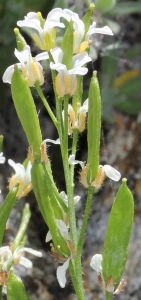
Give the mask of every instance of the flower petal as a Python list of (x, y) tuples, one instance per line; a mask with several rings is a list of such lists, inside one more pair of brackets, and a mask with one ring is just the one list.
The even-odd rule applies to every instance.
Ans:
[(75, 160), (75, 157), (73, 153), (71, 156), (70, 154), (68, 161), (70, 165), (80, 164), (80, 165), (83, 170), (84, 166), (84, 162), (77, 160)]
[(39, 251), (35, 250), (31, 248), (23, 247), (24, 248), (20, 248), (19, 252), (23, 252), (24, 251), (32, 254), (38, 257), (42, 257), (42, 253)]
[[(14, 65), (12, 65), (8, 67), (5, 71), (3, 75), (2, 79), (4, 83), (10, 83), (11, 85), (11, 79), (14, 72)], [(21, 63), (17, 63), (16, 65), (17, 65), (20, 70), (22, 66)]]
[(45, 242), (50, 242), (48, 241), (52, 240), (52, 236), (49, 230), (46, 236)]
[(60, 139), (59, 138), (56, 140), (50, 139), (46, 139), (42, 142), (44, 143), (47, 143), (60, 144)]
[(19, 260), (19, 264), (20, 264), (27, 268), (32, 268), (32, 262), (28, 259), (24, 257), (21, 257), (20, 262)]
[(61, 266), (60, 265), (57, 269), (57, 278), (59, 283), (62, 288), (64, 288), (66, 283), (66, 272), (69, 266), (70, 258), (68, 258), (66, 262)]
[(115, 181), (119, 181), (121, 177), (121, 176), (120, 172), (115, 169), (109, 165), (104, 165), (103, 169), (104, 167), (104, 171), (106, 175), (106, 176)]
[(63, 221), (64, 220), (58, 219), (56, 219), (56, 223), (59, 230), (63, 238), (66, 239), (67, 238), (68, 240), (68, 229), (66, 225)]
[(90, 265), (97, 273), (101, 273), (102, 271), (102, 255), (100, 254), (95, 254), (92, 258), (90, 264)]

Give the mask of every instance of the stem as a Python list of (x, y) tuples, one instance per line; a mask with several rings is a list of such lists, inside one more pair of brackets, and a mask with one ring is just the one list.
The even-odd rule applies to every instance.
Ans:
[(90, 186), (89, 185), (87, 199), (84, 215), (84, 216), (81, 229), (77, 248), (77, 253), (78, 257), (81, 257), (82, 248), (85, 234), (88, 220), (90, 212), (90, 211), (92, 200), (93, 195), (94, 191), (94, 187)]
[(113, 296), (113, 294), (112, 293), (106, 292), (106, 300), (112, 300)]
[[(76, 152), (78, 138), (78, 130), (76, 129), (73, 130), (73, 134), (72, 149), (72, 154), (74, 154), (75, 156)], [(74, 176), (74, 165), (71, 165), (70, 168), (70, 175), (71, 181), (73, 184)]]
[[(69, 265), (69, 269), (71, 277), (75, 291), (76, 292), (77, 300), (85, 300), (84, 293), (82, 278), (83, 277), (79, 275), (83, 273), (82, 272), (82, 270), (80, 269), (79, 268), (79, 273), (75, 272), (78, 270), (76, 268), (74, 271), (74, 262), (75, 261), (71, 260)], [(78, 281), (78, 276), (79, 276), (79, 280)], [(81, 270), (81, 272), (80, 274), (80, 272)]]
[(51, 109), (41, 89), (37, 81), (35, 84), (35, 87), (44, 105), (46, 109), (49, 114), (49, 115), (53, 122), (56, 128), (58, 129), (58, 122)]
[(29, 204), (25, 204), (25, 206), (23, 212), (21, 223), (16, 236), (14, 240), (13, 246), (12, 248), (12, 252), (14, 252), (20, 245), (24, 238), (26, 231), (31, 215), (30, 209), (29, 208)]
[(70, 170), (68, 160), (68, 96), (66, 96), (64, 100), (64, 138), (63, 143), (64, 147), (63, 158), (64, 171), (65, 175), (66, 184), (68, 199), (68, 212), (69, 218), (70, 232), (72, 240), (72, 242), (75, 248), (77, 247), (77, 234), (76, 225), (75, 210), (74, 203), (73, 186), (73, 182), (71, 181), (70, 174)]

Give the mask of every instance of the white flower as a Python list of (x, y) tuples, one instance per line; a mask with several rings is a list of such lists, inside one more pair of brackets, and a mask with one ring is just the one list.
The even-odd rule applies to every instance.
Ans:
[(25, 169), (23, 165), (19, 163), (15, 163), (13, 160), (9, 159), (8, 162), (10, 166), (12, 166), (15, 171), (15, 174), (10, 178), (9, 187), (10, 191), (18, 182), (19, 184), (19, 188), (17, 193), (17, 197), (20, 198), (26, 195), (27, 195), (32, 188), (31, 179), (31, 168), (32, 166), (30, 160), (28, 163), (26, 169)]
[[(66, 205), (67, 207), (68, 205), (68, 197), (63, 190), (61, 193), (60, 191), (60, 195)], [(76, 206), (77, 202), (82, 198), (80, 196), (75, 196), (74, 199), (74, 203)]]
[(41, 143), (46, 143), (44, 144), (48, 143), (52, 143), (58, 145), (56, 144), (60, 144), (60, 139), (59, 138), (56, 140), (50, 139), (46, 139)]
[(63, 52), (61, 48), (55, 47), (57, 48), (52, 49), (51, 52), (54, 62), (50, 62), (50, 69), (55, 70), (59, 73), (58, 74), (56, 78), (56, 90), (59, 96), (62, 97), (66, 94), (74, 95), (76, 91), (77, 87), (77, 82), (76, 75), (84, 75), (87, 73), (88, 69), (86, 67), (82, 67), (88, 62), (92, 60), (91, 59), (86, 52), (84, 52), (80, 54), (74, 55), (72, 58), (72, 68), (68, 70), (66, 66), (67, 65), (62, 64)]
[(104, 165), (103, 168), (106, 176), (115, 181), (119, 181), (121, 177), (121, 175), (119, 171), (118, 171), (114, 168), (109, 165)]
[(70, 258), (68, 258), (65, 263), (61, 266), (60, 265), (57, 269), (57, 278), (59, 283), (62, 289), (63, 288), (64, 288), (66, 284), (66, 272), (69, 266)]
[(92, 258), (90, 264), (91, 267), (99, 274), (100, 273), (101, 275), (102, 271), (102, 255), (100, 254), (95, 254)]
[(38, 251), (34, 250), (31, 248), (22, 247), (18, 247), (13, 253), (12, 251), (12, 247), (6, 246), (0, 248), (0, 258), (2, 269), (3, 271), (4, 269), (7, 273), (13, 265), (21, 264), (22, 265), (27, 268), (31, 268), (32, 266), (32, 262), (28, 259), (23, 256), (23, 253), (26, 252), (30, 253), (38, 257), (41, 257), (42, 255), (42, 253)]
[(88, 40), (91, 35), (97, 33), (109, 35), (113, 35), (113, 33), (111, 29), (107, 26), (105, 26), (101, 28), (96, 28), (96, 22), (93, 22), (92, 25), (90, 25), (89, 29), (86, 35), (86, 40)]
[(5, 162), (5, 157), (3, 156), (3, 152), (1, 152), (0, 155), (0, 164), (6, 163)]
[[(73, 129), (77, 129), (80, 131), (78, 132), (83, 132), (85, 130), (86, 124), (86, 115), (88, 111), (88, 100), (89, 99), (85, 100), (82, 106), (78, 107), (77, 111), (75, 113), (71, 104), (68, 105), (68, 133), (69, 135), (73, 133)], [(64, 110), (63, 112), (63, 120), (64, 118)]]
[(70, 165), (73, 165), (80, 164), (81, 168), (83, 169), (85, 165), (85, 163), (81, 161), (77, 160), (75, 160), (75, 156), (73, 153), (71, 156), (70, 154), (68, 161)]
[[(38, 81), (41, 86), (44, 82), (43, 69), (39, 61), (48, 59), (48, 54), (45, 52), (42, 53), (37, 55), (35, 58), (32, 57), (30, 48), (27, 44), (22, 51), (17, 51), (19, 50), (15, 49), (14, 53), (20, 62), (16, 64), (21, 71), (22, 71), (23, 75), (26, 79), (29, 86), (34, 86), (35, 82)], [(11, 83), (11, 79), (14, 72), (14, 65), (9, 66), (4, 73), (3, 78), (3, 82), (6, 83)]]
[(34, 29), (34, 33), (33, 38), (36, 43), (41, 50), (45, 50), (49, 51), (51, 49), (55, 47), (56, 37), (56, 32), (55, 27), (65, 28), (64, 27), (66, 26), (64, 24), (60, 22), (60, 18), (62, 15), (62, 9), (60, 8), (56, 8), (52, 10), (51, 10), (49, 14), (47, 16), (46, 20), (43, 19), (40, 13), (37, 13), (37, 14), (33, 12), (28, 13), (24, 20), (22, 21), (18, 21), (17, 24), (18, 26), (23, 27), (28, 27)]
[[(56, 223), (62, 237), (66, 240), (68, 240), (68, 228), (64, 222), (62, 222), (64, 221), (60, 219), (56, 219)], [(52, 236), (49, 230), (46, 237), (46, 240), (44, 241), (49, 242), (52, 238)]]
[[(80, 20), (78, 14), (77, 14), (73, 12), (68, 9), (64, 9), (62, 15), (69, 23), (71, 19), (73, 22), (74, 32), (73, 49), (73, 53), (80, 53), (84, 51), (88, 48), (90, 41), (89, 42), (89, 37), (93, 34), (97, 33), (109, 35), (113, 35), (112, 30), (107, 26), (102, 27), (104, 28), (96, 28), (96, 24), (94, 21), (92, 25), (91, 24), (86, 35), (85, 39), (84, 41), (83, 39), (85, 34), (85, 26), (82, 20)], [(83, 40), (83, 43), (82, 41)]]

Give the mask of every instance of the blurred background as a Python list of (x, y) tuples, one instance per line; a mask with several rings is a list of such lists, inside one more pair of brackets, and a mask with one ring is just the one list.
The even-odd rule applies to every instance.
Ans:
[[(93, 60), (89, 65), (89, 72), (84, 78), (84, 101), (87, 97), (90, 79), (93, 70), (97, 70), (101, 90), (102, 102), (101, 160), (102, 164), (109, 164), (121, 171), (122, 177), (128, 178), (128, 185), (134, 195), (135, 203), (135, 218), (129, 251), (129, 255), (124, 276), (127, 285), (124, 292), (120, 295), (118, 299), (140, 299), (141, 289), (141, 201), (141, 1), (95, 0), (95, 9), (93, 19), (97, 24), (97, 28), (107, 25), (113, 30), (114, 36), (105, 36), (98, 34), (92, 35), (92, 46), (91, 53)], [(54, 300), (59, 298), (63, 300), (68, 299), (75, 299), (73, 288), (69, 278), (65, 289), (61, 289), (56, 279), (56, 268), (58, 264), (49, 254), (49, 245), (45, 244), (47, 229), (38, 210), (32, 191), (26, 198), (19, 201), (12, 212), (9, 221), (9, 228), (5, 235), (5, 244), (12, 241), (20, 221), (22, 208), (27, 201), (30, 205), (32, 214), (27, 235), (27, 246), (43, 251), (43, 259), (33, 258), (34, 268), (28, 271), (18, 266), (16, 273), (22, 277), (28, 291), (31, 300)], [(50, 10), (55, 7), (68, 8), (78, 13), (81, 18), (87, 10), (91, 2), (87, 0), (66, 1), (62, 0), (55, 1), (43, 0), (39, 1), (33, 0), (0, 0), (0, 78), (1, 78), (6, 68), (17, 61), (13, 53), (16, 47), (15, 36), (13, 30), (18, 20), (22, 20), (27, 13), (32, 11), (36, 12), (40, 11), (45, 19)], [(87, 300), (98, 299), (105, 299), (97, 283), (96, 275), (89, 265), (91, 257), (96, 253), (102, 253), (104, 239), (109, 212), (116, 192), (120, 183), (114, 184), (107, 179), (102, 189), (97, 192), (94, 199), (85, 240), (83, 256), (84, 282)], [(6, 158), (10, 158), (17, 162), (22, 163), (26, 156), (28, 144), (26, 138), (16, 114), (11, 97), (10, 85), (4, 83), (0, 80), (0, 135), (4, 135), (3, 151)], [(57, 139), (56, 131), (34, 88), (32, 89), (38, 113), (44, 139), (48, 138)], [(60, 191), (64, 190), (64, 179), (60, 154), (57, 146), (52, 145), (49, 150), (55, 180)], [(0, 166), (0, 187), (2, 191), (0, 198), (1, 203), (8, 192), (8, 179), (13, 172), (7, 163)], [(55, 105), (50, 72), (47, 64), (44, 64), (45, 80), (43, 91), (55, 113)], [(86, 191), (80, 184), (78, 180), (78, 171), (76, 168), (76, 194), (80, 195), (82, 199), (77, 205), (78, 228), (80, 229), (86, 195)], [(80, 136), (77, 154), (77, 159), (85, 160), (87, 156), (87, 131)], [(21, 32), (31, 47), (33, 56), (39, 53), (39, 49), (34, 44), (29, 30), (22, 28)]]

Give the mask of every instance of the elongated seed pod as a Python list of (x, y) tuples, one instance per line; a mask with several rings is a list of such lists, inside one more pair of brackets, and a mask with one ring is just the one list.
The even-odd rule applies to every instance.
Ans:
[(0, 246), (2, 243), (3, 238), (5, 227), (6, 227), (6, 223), (9, 217), (10, 213), (18, 198), (16, 196), (18, 189), (18, 187), (14, 187), (8, 194), (0, 208)]
[(88, 131), (87, 137), (88, 145), (88, 159), (87, 161), (89, 168), (88, 178), (87, 179), (89, 183), (94, 181), (98, 172), (99, 162), (100, 139), (101, 133), (101, 99), (99, 85), (96, 72), (94, 72), (91, 81), (89, 90), (88, 115), (88, 125), (87, 123)]
[(13, 273), (13, 271), (10, 272), (12, 273), (10, 273), (6, 287), (7, 287), (7, 300), (30, 300), (28, 296), (25, 288), (23, 283), (22, 282), (21, 278), (20, 278)]
[(11, 86), (12, 96), (17, 113), (24, 130), (26, 134), (29, 145), (33, 146), (33, 151), (40, 156), (40, 146), (42, 141), (42, 137), (40, 128), (39, 121), (36, 109), (32, 95), (29, 87), (26, 81), (26, 80), (18, 69), (17, 65), (16, 67), (15, 65), (15, 70), (13, 76), (12, 75)]
[[(124, 178), (115, 198), (110, 214), (106, 234), (104, 245), (102, 264), (102, 273), (104, 280), (106, 284), (111, 275), (114, 287), (116, 286), (120, 279), (124, 270), (128, 252), (128, 246), (132, 228), (134, 212), (134, 206), (133, 197), (129, 189), (126, 184), (127, 180)], [(112, 299), (112, 293), (108, 293), (107, 298), (105, 299)], [(110, 298), (110, 294), (111, 294), (111, 298)]]
[(62, 212), (58, 204), (57, 213), (56, 211), (56, 207), (54, 210), (54, 205), (55, 207), (56, 203), (54, 203), (54, 199), (51, 199), (49, 189), (51, 189), (51, 186), (49, 182), (47, 182), (46, 174), (45, 169), (43, 163), (36, 161), (34, 161), (31, 172), (33, 189), (40, 209), (44, 219), (49, 228), (53, 241), (55, 249), (59, 252), (58, 248), (59, 250), (60, 248), (60, 254), (65, 253), (66, 255), (70, 255), (69, 250), (65, 241), (61, 235), (56, 223), (56, 219), (62, 219)]

